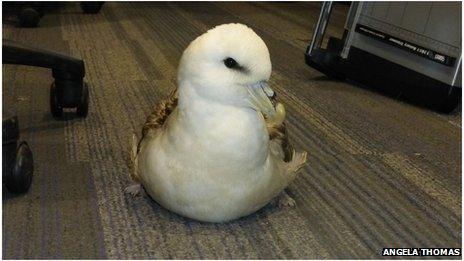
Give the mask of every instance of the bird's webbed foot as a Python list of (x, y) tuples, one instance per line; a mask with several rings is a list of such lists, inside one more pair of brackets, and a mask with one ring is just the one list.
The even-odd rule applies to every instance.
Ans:
[(130, 185), (124, 189), (124, 192), (128, 194), (129, 194), (134, 197), (140, 195), (142, 190), (142, 184), (138, 183), (134, 183), (136, 184)]
[(279, 207), (279, 208), (294, 207), (296, 206), (296, 202), (285, 190), (283, 191), (282, 191), (280, 195), (279, 195), (277, 199), (277, 203)]

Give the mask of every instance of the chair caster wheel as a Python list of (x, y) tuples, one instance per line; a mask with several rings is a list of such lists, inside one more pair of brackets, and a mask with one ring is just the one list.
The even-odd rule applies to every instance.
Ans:
[(58, 118), (62, 117), (63, 115), (64, 108), (76, 108), (76, 116), (85, 118), (88, 114), (89, 100), (89, 94), (88, 85), (84, 82), (82, 82), (82, 87), (79, 91), (79, 85), (75, 85), (81, 83), (71, 82), (64, 82), (59, 83), (62, 84), (60, 92), (59, 92), (57, 87), (56, 82), (52, 83), (50, 90), (50, 107), (51, 113), (53, 117)]
[(18, 16), (20, 23), (21, 27), (36, 27), (38, 24), (40, 20), (41, 15), (40, 14), (35, 8), (31, 7), (24, 7), (20, 12)]
[(85, 2), (81, 2), (81, 8), (84, 13), (90, 14), (94, 14), (99, 13), (104, 3), (105, 2), (97, 2), (91, 1), (87, 1)]
[(82, 87), (82, 91), (81, 98), (77, 106), (76, 115), (79, 117), (85, 118), (86, 117), (88, 113), (89, 99), (89, 92), (87, 84), (84, 82)]
[(56, 88), (55, 83), (52, 83), (50, 90), (50, 107), (52, 116), (56, 118), (62, 117), (63, 113), (63, 107), (60, 105)]
[(5, 185), (8, 190), (14, 193), (24, 193), (28, 191), (32, 182), (33, 172), (33, 157), (32, 152), (26, 142), (21, 142), (17, 149), (16, 154), (16, 160), (13, 168), (10, 173), (7, 173)]

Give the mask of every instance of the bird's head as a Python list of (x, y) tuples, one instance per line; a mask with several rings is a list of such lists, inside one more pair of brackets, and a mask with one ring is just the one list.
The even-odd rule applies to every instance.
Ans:
[(270, 100), (274, 93), (267, 83), (271, 73), (271, 63), (268, 48), (262, 39), (250, 28), (242, 24), (224, 24), (211, 29), (191, 42), (184, 52), (180, 62), (178, 78), (179, 86), (184, 85), (194, 89), (197, 94), (212, 101), (236, 106), (247, 107), (260, 111), (270, 118), (275, 114), (275, 110)]

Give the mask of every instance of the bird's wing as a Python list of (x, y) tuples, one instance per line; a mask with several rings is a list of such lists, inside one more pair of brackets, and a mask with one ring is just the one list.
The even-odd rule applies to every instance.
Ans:
[(288, 181), (289, 182), (293, 181), (296, 176), (296, 173), (306, 164), (307, 158), (307, 152), (304, 151), (300, 152), (296, 152), (290, 143), (288, 135), (284, 121), (285, 117), (285, 109), (283, 104), (279, 103), (272, 97), (272, 101), (276, 109), (276, 114), (273, 119), (266, 119), (267, 126), (270, 137), (270, 153), (277, 157), (282, 159), (285, 164), (285, 172), (287, 173)]
[(157, 104), (154, 110), (147, 118), (143, 126), (142, 131), (142, 135), (141, 139), (137, 141), (136, 135), (134, 134), (131, 141), (130, 156), (130, 160), (129, 165), (131, 170), (130, 175), (135, 182), (140, 183), (141, 180), (138, 171), (138, 161), (137, 157), (140, 150), (141, 144), (145, 137), (151, 133), (153, 133), (163, 126), (168, 117), (175, 108), (177, 107), (178, 97), (177, 88), (170, 93), (168, 97)]
[(163, 126), (168, 117), (171, 113), (176, 107), (178, 102), (178, 95), (177, 88), (171, 92), (167, 98), (163, 100), (156, 106), (154, 111), (148, 116), (142, 130), (142, 139), (151, 132), (158, 129)]
[(268, 129), (270, 137), (270, 142), (272, 143), (276, 143), (276, 145), (279, 149), (279, 153), (282, 157), (285, 162), (289, 162), (292, 160), (293, 156), (294, 150), (291, 144), (290, 144), (286, 128), (285, 123), (282, 123), (280, 126), (276, 127), (268, 127)]

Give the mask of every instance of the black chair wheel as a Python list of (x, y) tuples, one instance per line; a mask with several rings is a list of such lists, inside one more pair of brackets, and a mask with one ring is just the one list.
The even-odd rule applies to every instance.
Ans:
[(50, 107), (52, 116), (56, 118), (62, 117), (63, 113), (63, 108), (60, 104), (59, 101), (56, 87), (55, 82), (53, 82), (50, 89)]
[(40, 18), (42, 18), (45, 14), (44, 9), (43, 7), (39, 5), (40, 6), (37, 6), (35, 7), (38, 13)]
[(33, 157), (32, 152), (26, 142), (21, 142), (17, 149), (16, 154), (16, 161), (14, 166), (11, 172), (7, 174), (6, 179), (5, 185), (8, 190), (14, 193), (24, 193), (28, 191), (32, 182), (33, 172)]
[(20, 25), (23, 27), (36, 27), (38, 24), (40, 20), (41, 15), (40, 14), (35, 8), (31, 7), (26, 7), (20, 10), (18, 17), (20, 22)]
[(85, 2), (81, 2), (81, 9), (82, 9), (84, 13), (90, 14), (94, 14), (99, 13), (104, 3), (105, 2), (93, 2), (87, 1)]
[(88, 113), (89, 101), (89, 92), (87, 84), (84, 82), (82, 87), (82, 91), (81, 98), (77, 107), (76, 113), (78, 117), (82, 117), (84, 118), (86, 117)]

